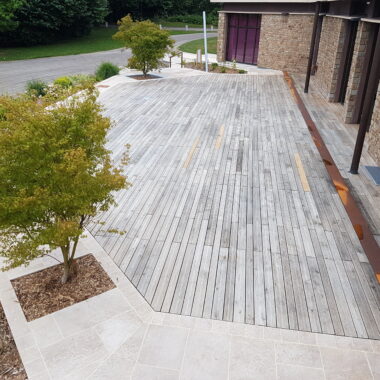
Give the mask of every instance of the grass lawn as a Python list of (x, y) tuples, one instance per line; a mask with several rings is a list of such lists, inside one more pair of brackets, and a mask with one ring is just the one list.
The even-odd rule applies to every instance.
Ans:
[[(201, 24), (192, 24), (181, 22), (170, 22), (162, 20), (159, 20), (157, 23), (162, 25), (164, 27), (181, 27), (185, 28), (185, 27), (187, 24), (189, 28), (203, 28), (203, 25)], [(208, 28), (212, 27), (210, 26), (212, 25), (207, 25)], [(217, 25), (214, 25), (214, 29), (216, 26)]]
[[(202, 50), (202, 53), (204, 53), (204, 40), (202, 39), (198, 39), (200, 40), (196, 40), (188, 42), (179, 46), (179, 49), (184, 52), (192, 53), (196, 54), (197, 50), (200, 49)], [(208, 38), (208, 53), (212, 54), (216, 54), (217, 50), (217, 37), (210, 37), (212, 38)]]
[[(107, 28), (100, 28), (94, 29), (90, 35), (74, 39), (63, 41), (48, 45), (41, 45), (29, 47), (24, 47), (6, 48), (0, 49), (0, 61), (6, 61), (37, 58), (70, 55), (103, 51), (120, 48), (124, 45), (120, 42), (112, 39), (112, 35), (118, 30), (114, 27)], [(170, 35), (187, 34), (193, 33), (195, 32), (177, 31), (170, 31)]]

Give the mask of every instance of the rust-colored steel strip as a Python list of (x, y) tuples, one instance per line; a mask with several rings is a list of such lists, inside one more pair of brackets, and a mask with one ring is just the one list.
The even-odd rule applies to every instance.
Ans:
[(301, 98), (290, 75), (284, 71), (284, 77), (303, 117), (308, 127), (310, 133), (324, 163), (327, 171), (337, 191), (349, 217), (359, 239), (365, 253), (375, 273), (377, 279), (380, 284), (380, 248), (372, 233), (366, 220), (362, 214), (343, 178), (340, 173), (317, 128)]

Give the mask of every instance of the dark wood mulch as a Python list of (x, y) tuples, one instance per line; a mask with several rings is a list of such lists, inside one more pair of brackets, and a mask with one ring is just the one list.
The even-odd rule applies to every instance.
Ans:
[(156, 79), (160, 79), (161, 77), (154, 75), (148, 74), (145, 78), (144, 75), (134, 75), (128, 76), (131, 78), (137, 80), (143, 80)]
[(12, 284), (24, 313), (27, 320), (31, 321), (102, 293), (115, 287), (115, 285), (94, 257), (93, 255), (86, 255), (75, 260), (76, 266), (76, 274), (65, 284), (61, 284), (61, 278), (63, 271), (63, 265), (61, 264), (12, 280)]
[(10, 379), (15, 380), (23, 380), (28, 379), (22, 362), (15, 343), (10, 329), (3, 309), (0, 303), (0, 379), (6, 380)]

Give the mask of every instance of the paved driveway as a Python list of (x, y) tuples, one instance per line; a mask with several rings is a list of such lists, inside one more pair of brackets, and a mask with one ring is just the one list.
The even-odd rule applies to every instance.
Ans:
[[(121, 84), (102, 93), (101, 98), (106, 107), (106, 112), (116, 123), (109, 135), (109, 146), (116, 161), (120, 159), (125, 144), (130, 143), (132, 160), (127, 172), (134, 187), (117, 195), (118, 205), (98, 217), (106, 224), (89, 226), (92, 234), (156, 311), (297, 330), (366, 338), (380, 339), (380, 289), (356, 234), (320, 157), (306, 125), (282, 76), (278, 75), (227, 75), (209, 74), (195, 77)], [(123, 236), (103, 233), (114, 228), (127, 231)]]
[[(119, 65), (125, 65), (130, 55), (129, 50), (121, 49), (116, 50), (76, 55), (45, 58), (4, 62), (0, 62), (0, 93), (15, 93), (23, 91), (27, 82), (33, 79), (41, 79), (48, 82), (60, 76), (76, 74), (81, 73), (86, 74), (93, 73), (98, 65), (105, 61), (109, 61)], [(176, 35), (172, 37), (178, 45), (196, 39), (202, 38), (202, 34), (197, 33), (193, 34)], [(209, 34), (212, 38), (216, 34)]]

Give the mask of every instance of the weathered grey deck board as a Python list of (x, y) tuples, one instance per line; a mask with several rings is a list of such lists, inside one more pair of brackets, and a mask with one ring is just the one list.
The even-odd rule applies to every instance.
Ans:
[[(194, 316), (340, 335), (380, 338), (380, 287), (376, 283), (360, 244), (309, 134), (306, 126), (281, 75), (211, 75), (187, 78), (137, 82), (118, 86), (100, 95), (106, 112), (116, 123), (108, 135), (108, 146), (116, 162), (121, 159), (125, 144), (131, 144), (131, 162), (126, 171), (134, 187), (116, 194), (117, 205), (97, 217), (104, 225), (91, 224), (87, 227), (138, 290), (156, 310)], [(373, 203), (377, 193), (360, 183), (357, 190)], [(332, 128), (331, 121), (317, 112), (317, 105), (313, 106), (319, 121)], [(105, 231), (114, 228), (127, 231), (124, 236), (113, 235)], [(301, 178), (296, 156), (300, 157), (305, 177)], [(334, 139), (344, 138), (345, 144), (352, 141), (334, 133)], [(332, 146), (336, 154), (338, 143), (334, 141)]]

